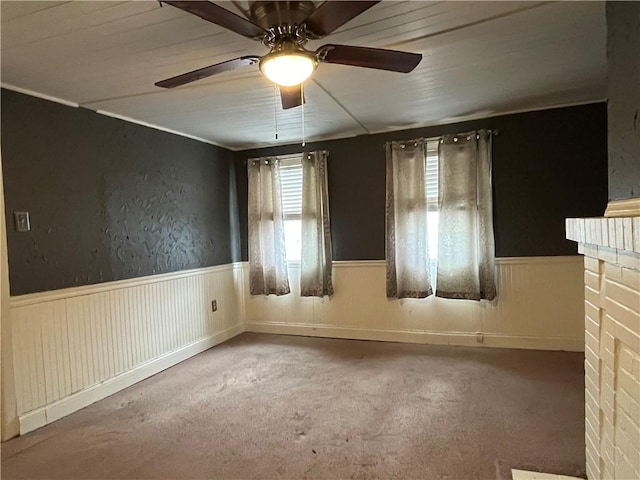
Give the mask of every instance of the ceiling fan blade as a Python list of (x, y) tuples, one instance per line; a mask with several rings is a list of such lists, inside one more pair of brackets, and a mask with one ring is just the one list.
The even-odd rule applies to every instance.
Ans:
[(173, 88), (221, 73), (227, 71), (233, 70), (237, 68), (254, 64), (258, 62), (260, 57), (256, 56), (244, 56), (209, 66), (170, 78), (155, 83), (156, 86), (164, 88)]
[(328, 35), (343, 25), (379, 2), (380, 1), (325, 1), (309, 15), (305, 22), (308, 31), (316, 38), (320, 38)]
[(200, 17), (205, 20), (218, 25), (239, 34), (253, 39), (257, 38), (261, 39), (266, 32), (263, 28), (238, 15), (226, 9), (208, 1), (184, 1), (162, 0), (165, 3)]
[(292, 108), (302, 105), (304, 103), (304, 99), (302, 95), (302, 89), (300, 84), (290, 87), (279, 86), (280, 93), (282, 105), (282, 108), (286, 110)]
[(328, 44), (319, 48), (316, 52), (319, 61), (323, 62), (378, 69), (406, 73), (411, 72), (420, 62), (422, 58), (421, 54), (392, 50), (353, 46)]

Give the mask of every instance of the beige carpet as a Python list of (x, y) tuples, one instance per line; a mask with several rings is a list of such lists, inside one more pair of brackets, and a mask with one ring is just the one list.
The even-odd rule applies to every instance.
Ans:
[(584, 410), (583, 355), (576, 353), (428, 346), (253, 334), (244, 334), (44, 428), (2, 445), (2, 478), (103, 478), (196, 478), (371, 479), (375, 478), (466, 479), (511, 478), (511, 468), (584, 477)]

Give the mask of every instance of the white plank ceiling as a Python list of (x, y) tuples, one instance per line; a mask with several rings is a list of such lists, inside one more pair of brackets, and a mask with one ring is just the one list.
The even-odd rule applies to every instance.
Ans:
[[(341, 137), (427, 125), (467, 118), (600, 100), (605, 99), (606, 67), (606, 32), (603, 2), (473, 2), (383, 1), (324, 39), (307, 44), (311, 50), (327, 42), (404, 50), (423, 54), (423, 61), (410, 75), (345, 66), (321, 64), (306, 86), (305, 129), (307, 140)], [(254, 66), (230, 72), (171, 90), (156, 88), (155, 81), (242, 55), (267, 53), (265, 46), (170, 6), (160, 7), (157, 1), (83, 1), (63, 2), (1, 1), (1, 79), (4, 86), (23, 89), (175, 131), (235, 149), (301, 141), (301, 108), (283, 111), (271, 85)], [(229, 2), (216, 2), (232, 10), (236, 7)], [(280, 139), (274, 139), (276, 115)]]

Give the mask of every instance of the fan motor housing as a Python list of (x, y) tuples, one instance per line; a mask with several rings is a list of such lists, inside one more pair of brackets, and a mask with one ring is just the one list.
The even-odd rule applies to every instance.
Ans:
[(299, 25), (314, 11), (315, 7), (314, 2), (310, 1), (256, 1), (251, 3), (250, 12), (252, 21), (266, 30), (274, 29), (279, 27)]

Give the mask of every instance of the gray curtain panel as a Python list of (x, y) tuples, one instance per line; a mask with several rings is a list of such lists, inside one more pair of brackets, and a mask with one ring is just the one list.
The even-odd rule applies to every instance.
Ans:
[(290, 288), (287, 271), (284, 226), (279, 169), (279, 159), (268, 157), (248, 160), (248, 247), (250, 271), (249, 278), (250, 294), (255, 295), (284, 295), (290, 293)]
[(491, 162), (491, 134), (483, 130), (465, 134), (444, 136), (438, 150), (439, 166), (439, 222), (436, 296), (450, 298), (478, 300), (482, 299), (493, 300), (497, 294), (494, 275), (494, 239), (492, 211)]
[(391, 142), (386, 145), (386, 265), (387, 272), (386, 285), (387, 298), (423, 298), (432, 294), (429, 265), (427, 225), (427, 204), (425, 180), (426, 170), (426, 143), (424, 139), (405, 142)]
[(326, 151), (311, 152), (302, 155), (303, 187), (302, 197), (301, 252), (301, 275), (300, 280), (301, 296), (313, 296), (320, 297), (333, 295), (332, 274), (332, 252), (327, 181), (327, 159), (328, 155)]

